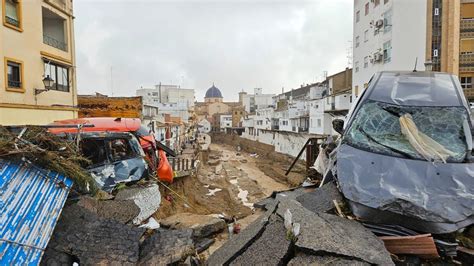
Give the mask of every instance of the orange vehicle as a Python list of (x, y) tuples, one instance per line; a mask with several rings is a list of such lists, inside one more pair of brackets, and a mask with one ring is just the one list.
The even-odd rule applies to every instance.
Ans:
[[(137, 118), (124, 118), (102, 117), (95, 117), (93, 118), (83, 118), (55, 121), (52, 125), (57, 126), (49, 128), (49, 131), (54, 134), (77, 134), (80, 126), (80, 132), (128, 132), (133, 134), (140, 142), (142, 148), (146, 155), (147, 160), (151, 168), (156, 170), (159, 180), (171, 183), (173, 180), (173, 170), (166, 157), (165, 151), (172, 155), (174, 153), (165, 146), (155, 140), (154, 135), (145, 127), (141, 124), (141, 120)], [(68, 126), (64, 128), (56, 127), (61, 125)], [(79, 127), (69, 127), (72, 125), (76, 125)]]

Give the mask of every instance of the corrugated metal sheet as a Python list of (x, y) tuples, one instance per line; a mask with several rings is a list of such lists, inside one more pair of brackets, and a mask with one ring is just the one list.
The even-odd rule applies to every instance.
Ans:
[(38, 265), (56, 224), (73, 182), (69, 179), (56, 173), (49, 172), (30, 165), (24, 164), (21, 165), (0, 159), (0, 265)]

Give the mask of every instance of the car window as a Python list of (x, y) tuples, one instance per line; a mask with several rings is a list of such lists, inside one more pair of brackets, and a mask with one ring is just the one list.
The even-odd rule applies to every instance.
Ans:
[(463, 126), (468, 118), (467, 111), (461, 107), (417, 107), (401, 106), (372, 101), (368, 101), (361, 106), (345, 136), (345, 142), (354, 147), (374, 152), (393, 156), (413, 158), (414, 159), (424, 159), (412, 146), (406, 138), (401, 132), (399, 119), (402, 114), (410, 114), (413, 118), (414, 122), (420, 131), (437, 142), (450, 151), (455, 154), (446, 161), (453, 162), (462, 162), (465, 158), (468, 150)]
[(102, 164), (106, 162), (107, 160), (107, 155), (105, 141), (104, 139), (83, 139), (80, 146), (81, 148), (82, 154), (89, 160), (90, 160), (92, 165)]
[(108, 141), (109, 148), (111, 157), (114, 162), (128, 159), (135, 156), (136, 153), (134, 151), (130, 145), (129, 140), (124, 138), (116, 138), (118, 139), (113, 139)]

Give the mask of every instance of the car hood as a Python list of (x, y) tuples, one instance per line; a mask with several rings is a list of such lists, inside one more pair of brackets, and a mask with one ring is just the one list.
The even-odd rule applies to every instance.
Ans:
[(432, 163), (425, 161), (400, 158), (373, 153), (354, 148), (346, 144), (342, 144), (337, 153), (337, 180), (342, 193), (348, 199), (354, 214), (363, 219), (381, 223), (398, 224), (419, 231), (434, 233), (449, 233), (474, 223), (474, 163)]

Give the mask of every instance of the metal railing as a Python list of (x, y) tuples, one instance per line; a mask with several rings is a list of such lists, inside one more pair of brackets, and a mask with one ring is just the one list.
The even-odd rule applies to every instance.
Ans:
[(6, 16), (5, 15), (6, 23), (7, 23), (16, 27), (19, 27), (20, 25), (19, 21), (17, 19)]
[(11, 88), (21, 88), (21, 82), (19, 81), (10, 81), (9, 79), (8, 83), (8, 87)]
[(45, 34), (43, 34), (43, 42), (46, 44), (61, 50), (66, 51), (67, 51), (67, 45), (65, 42), (61, 41), (58, 40), (52, 37)]
[(474, 71), (474, 53), (461, 53), (459, 57), (459, 67), (461, 71)]

